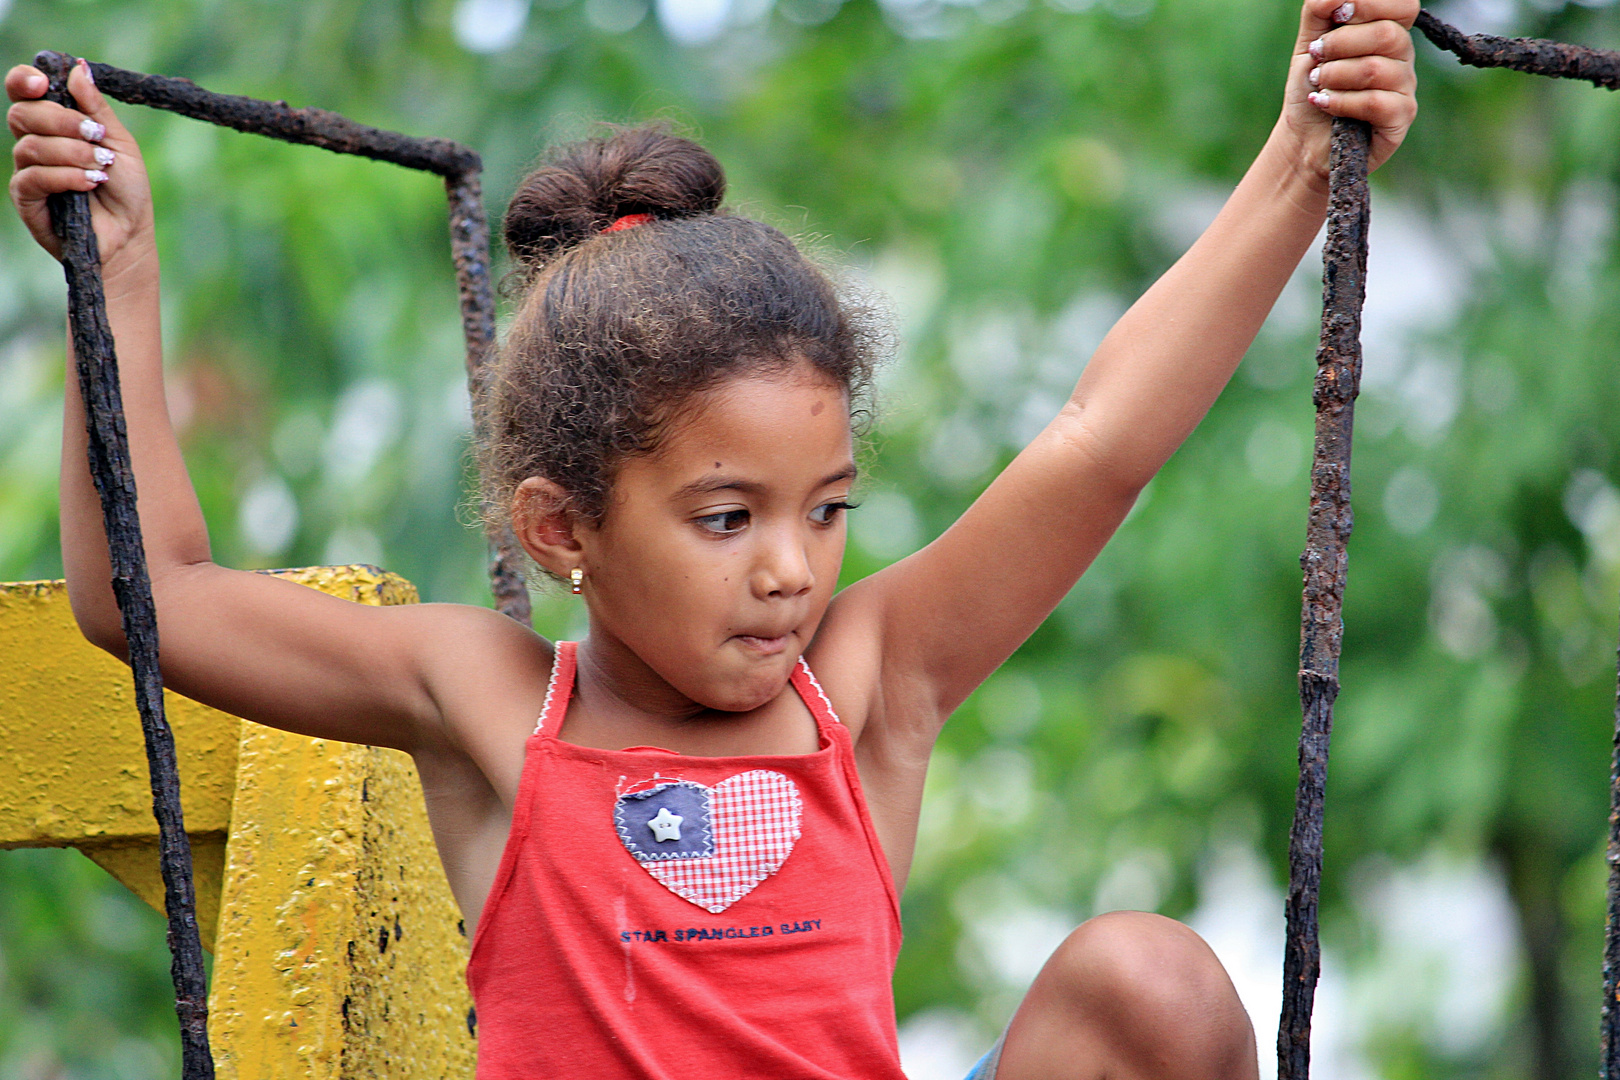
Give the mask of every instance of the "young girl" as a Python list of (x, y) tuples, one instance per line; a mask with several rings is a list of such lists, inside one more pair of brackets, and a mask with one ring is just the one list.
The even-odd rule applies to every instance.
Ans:
[[(872, 1079), (901, 1077), (889, 983), (900, 942), (898, 896), (909, 870), (928, 755), (950, 712), (1036, 628), (1099, 552), (1144, 486), (1210, 407), (1323, 220), (1330, 118), (1355, 116), (1373, 123), (1375, 165), (1398, 145), (1415, 113), (1410, 27), (1417, 0), (1306, 0), (1280, 122), (1209, 231), (1117, 324), (1085, 369), (1071, 400), (954, 526), (927, 548), (835, 595), (856, 468), (850, 427), (872, 370), (866, 327), (784, 235), (721, 210), (721, 168), (696, 145), (647, 128), (564, 149), (524, 180), (504, 225), (526, 283), (487, 404), (495, 433), (483, 451), (486, 479), (537, 566), (581, 594), (590, 616), (585, 640), (553, 644), (488, 609), (445, 605), (369, 609), (280, 580), (218, 567), (164, 405), (152, 209), (139, 151), (80, 65), (69, 82), (83, 113), (41, 101), (46, 80), (27, 66), (7, 75), (16, 166), (11, 196), (39, 243), (56, 253), (44, 199), (56, 191), (92, 191), (169, 686), (254, 721), (320, 737), (397, 747), (414, 755), (447, 876), (475, 937), (468, 975), (479, 1012), (479, 1077)], [(1256, 1077), (1255, 1034), (1219, 962), (1190, 929), (1151, 914), (1112, 913), (1083, 924), (1056, 950), (975, 1078)], [(82, 408), (69, 377), (61, 496), (63, 556), (75, 613), (88, 639), (117, 654), (123, 646), (96, 497), (86, 471)]]

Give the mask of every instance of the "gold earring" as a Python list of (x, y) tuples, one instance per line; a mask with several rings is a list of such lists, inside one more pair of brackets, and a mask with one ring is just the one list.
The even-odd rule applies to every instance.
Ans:
[(582, 593), (582, 584), (584, 577), (584, 572), (580, 567), (575, 567), (570, 572), (569, 578), (571, 586), (571, 593), (577, 595)]

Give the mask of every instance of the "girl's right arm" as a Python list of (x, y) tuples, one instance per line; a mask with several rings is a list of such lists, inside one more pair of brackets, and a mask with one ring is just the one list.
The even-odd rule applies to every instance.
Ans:
[[(121, 386), (148, 567), (158, 614), (164, 682), (185, 695), (259, 722), (305, 734), (430, 753), (437, 747), (482, 758), (456, 719), (501, 711), (487, 697), (494, 686), (544, 686), (551, 650), (530, 632), (492, 611), (449, 604), (375, 608), (349, 603), (267, 575), (226, 569), (212, 562), (205, 523), (170, 422), (163, 388), (158, 266), (149, 189), (138, 146), (107, 105), (81, 62), (68, 81), (82, 113), (43, 100), (46, 78), (32, 67), (14, 67), (6, 77), (16, 170), (9, 189), (20, 214), (41, 246), (60, 258), (44, 200), (53, 192), (89, 191), (102, 260), (108, 315), (117, 344)], [(61, 491), (61, 537), (64, 567), (75, 617), (91, 643), (122, 657), (125, 645), (111, 577), (100, 505), (88, 472), (84, 412), (71, 360), (66, 386)]]
[(1197, 241), (1120, 319), (1085, 366), (1068, 403), (958, 520), (928, 547), (851, 586), (835, 599), (815, 643), (822, 651), (810, 659), (847, 715), (870, 717), (875, 748), (864, 752), (904, 760), (914, 776), (944, 721), (1050, 614), (1113, 535), (1142, 490), (1202, 419), (1232, 374), (1325, 218), (1328, 200), (1328, 150), (1334, 117), (1358, 118), (1373, 126), (1369, 166), (1375, 166), (1397, 147), (1417, 112), (1411, 29), (1419, 0), (1303, 0), (1299, 30), (1284, 89), (1283, 108), (1270, 137), (1216, 218)]

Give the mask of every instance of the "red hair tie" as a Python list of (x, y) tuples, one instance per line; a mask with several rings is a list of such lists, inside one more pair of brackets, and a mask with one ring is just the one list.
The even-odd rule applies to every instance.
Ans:
[(602, 235), (644, 224), (654, 220), (654, 215), (647, 213), (635, 213), (620, 217), (601, 230)]

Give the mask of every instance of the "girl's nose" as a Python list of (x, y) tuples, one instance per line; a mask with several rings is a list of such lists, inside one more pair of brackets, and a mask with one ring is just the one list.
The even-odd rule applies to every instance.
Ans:
[(814, 575), (805, 546), (797, 538), (785, 536), (772, 537), (762, 546), (753, 577), (755, 593), (762, 597), (792, 597), (808, 591), (814, 584)]

